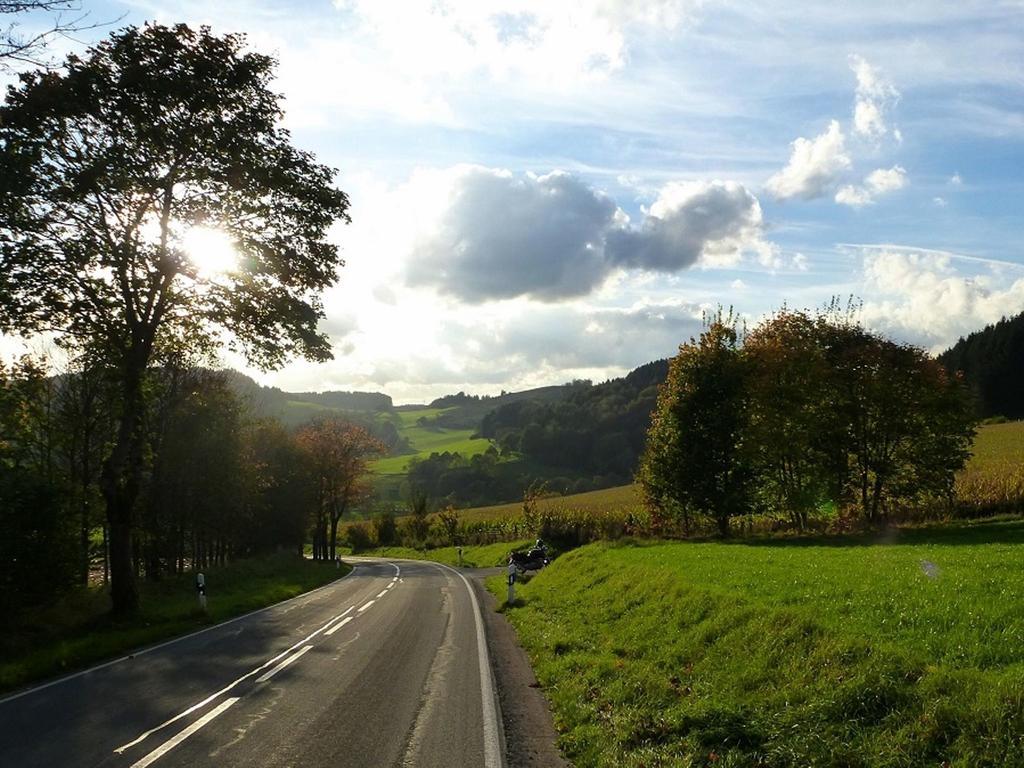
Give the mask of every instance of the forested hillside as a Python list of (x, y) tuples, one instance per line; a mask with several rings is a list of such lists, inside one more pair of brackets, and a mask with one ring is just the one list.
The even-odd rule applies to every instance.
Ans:
[(494, 440), (504, 452), (517, 452), (543, 466), (598, 476), (602, 479), (601, 485), (613, 485), (630, 480), (643, 447), (650, 415), (657, 398), (657, 386), (665, 379), (668, 361), (660, 360), (639, 367), (626, 376), (597, 385), (586, 382), (573, 382), (564, 400), (547, 403), (530, 400), (514, 402), (496, 409), (483, 418), (480, 430), (482, 436)]
[(1024, 419), (1024, 313), (1011, 318), (1005, 318), (996, 323), (962, 338), (951, 348), (938, 357), (949, 371), (961, 371), (974, 393), (979, 417), (1001, 416), (1011, 419)]

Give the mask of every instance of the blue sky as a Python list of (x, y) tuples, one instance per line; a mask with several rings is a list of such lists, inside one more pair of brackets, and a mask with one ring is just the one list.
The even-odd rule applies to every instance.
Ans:
[(343, 388), (387, 391), (399, 401), (418, 401), (458, 389), (486, 393), (588, 377), (600, 380), (666, 355), (699, 329), (702, 311), (730, 304), (752, 321), (781, 305), (816, 308), (835, 296), (859, 296), (866, 324), (936, 351), (1001, 316), (1024, 311), (1024, 5), (1021, 1), (832, 3), (600, 0), (592, 3), (344, 0), (336, 2), (84, 2), (94, 20), (208, 23), (217, 31), (246, 31), (253, 47), (279, 57), (279, 86), (295, 142), (339, 169), (338, 184), (351, 195), (353, 224), (334, 233), (348, 260), (341, 281), (328, 295), (326, 328), (335, 340), (336, 360), (322, 366), (299, 361), (260, 380), (291, 389)]

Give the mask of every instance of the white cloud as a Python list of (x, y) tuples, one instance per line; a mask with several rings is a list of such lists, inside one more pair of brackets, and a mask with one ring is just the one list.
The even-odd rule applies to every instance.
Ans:
[(834, 187), (843, 172), (851, 168), (851, 159), (846, 149), (844, 135), (838, 121), (832, 119), (827, 130), (813, 139), (797, 138), (792, 144), (792, 152), (787, 166), (768, 180), (765, 188), (777, 199), (783, 200), (793, 198), (812, 199), (825, 195)]
[(948, 206), (948, 201), (944, 198), (940, 196), (934, 196), (933, 199), (933, 204), (937, 207), (944, 208)]
[(859, 207), (874, 203), (876, 198), (880, 195), (903, 188), (908, 183), (905, 169), (898, 165), (888, 169), (876, 169), (867, 176), (862, 186), (847, 185), (841, 188), (835, 195), (835, 202), (855, 207)]
[(739, 262), (744, 253), (754, 252), (762, 263), (770, 267), (775, 248), (762, 239), (763, 217), (758, 199), (738, 182), (714, 180), (670, 183), (663, 188), (638, 227), (617, 229), (610, 232), (607, 239), (608, 254), (611, 261), (620, 266), (640, 269), (673, 272), (699, 262), (707, 266), (732, 266)]
[(700, 181), (676, 182), (665, 185), (638, 225), (631, 225), (614, 200), (574, 176), (561, 172), (517, 177), (508, 171), (465, 165), (450, 172), (449, 188), (441, 195), (443, 210), (414, 242), (406, 276), (408, 285), (433, 287), (442, 293), (470, 303), (527, 296), (544, 302), (591, 294), (619, 269), (675, 273), (696, 264), (709, 267), (735, 266), (748, 252), (767, 268), (781, 266), (777, 247), (763, 239), (763, 216), (757, 197), (735, 181)]
[(453, 170), (444, 210), (436, 225), (416, 240), (406, 278), (411, 286), (432, 286), (444, 293), (472, 303), (528, 295), (547, 301), (588, 294), (608, 276), (612, 266), (605, 260), (604, 236), (618, 221), (618, 208), (612, 200), (575, 177), (557, 172), (542, 176), (528, 175), (517, 177), (507, 171), (471, 166)]
[(961, 176), (957, 171), (950, 177), (949, 182), (950, 184), (956, 186), (960, 186), (964, 183)]
[(854, 132), (866, 138), (877, 141), (888, 132), (884, 114), (899, 98), (899, 92), (877, 67), (872, 65), (859, 55), (854, 54), (849, 57), (850, 68), (854, 71), (857, 81), (854, 111)]
[(526, 76), (551, 84), (605, 76), (623, 67), (628, 58), (627, 38), (631, 30), (647, 28), (671, 32), (687, 20), (698, 3), (693, 0), (641, 0), (633, 3), (620, 0), (574, 3), (552, 3), (545, 0), (517, 0), (513, 2), (482, 2), (478, 0), (442, 0), (404, 4), (398, 13), (392, 4), (371, 0), (335, 0), (336, 7), (354, 20), (359, 33), (373, 40), (400, 70), (421, 74), (425, 71), (449, 75), (464, 75), (482, 70), (494, 78), (505, 79), (513, 75)]
[(864, 281), (866, 293), (873, 298), (863, 304), (863, 318), (866, 324), (919, 344), (937, 352), (951, 345), (961, 336), (1000, 319), (1024, 311), (1024, 269), (1013, 282), (996, 278), (994, 266), (975, 274), (965, 274), (956, 267), (952, 254), (885, 248), (866, 250), (864, 260)]

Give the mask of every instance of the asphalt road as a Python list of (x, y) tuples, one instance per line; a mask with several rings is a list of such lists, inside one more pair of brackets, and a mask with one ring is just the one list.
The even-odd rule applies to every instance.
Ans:
[(461, 574), (432, 563), (361, 561), (347, 578), (282, 604), (0, 701), (0, 766), (14, 768), (69, 766), (113, 766), (131, 768), (186, 766), (333, 766), (398, 766), (498, 768), (504, 764), (501, 724), (477, 598)]

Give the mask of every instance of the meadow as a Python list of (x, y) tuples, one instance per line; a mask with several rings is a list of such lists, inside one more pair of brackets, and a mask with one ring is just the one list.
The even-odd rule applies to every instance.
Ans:
[[(1024, 765), (1024, 522), (988, 522), (889, 532), (885, 536), (636, 545), (594, 544), (566, 554), (519, 589), (520, 602), (507, 610), (553, 708), (564, 751), (577, 765), (598, 766), (965, 766)], [(492, 578), (488, 586), (503, 599), (504, 581)]]
[[(474, 429), (450, 429), (436, 426), (429, 423), (433, 419), (453, 409), (422, 408), (422, 409), (397, 411), (377, 416), (383, 420), (390, 420), (396, 427), (400, 436), (407, 438), (413, 453), (386, 457), (371, 463), (370, 468), (375, 475), (405, 475), (412, 460), (428, 458), (431, 453), (442, 453), (446, 452), (459, 453), (466, 457), (482, 454), (491, 446), (491, 442), (486, 439), (472, 437)], [(426, 426), (419, 423), (421, 419), (427, 420)]]

